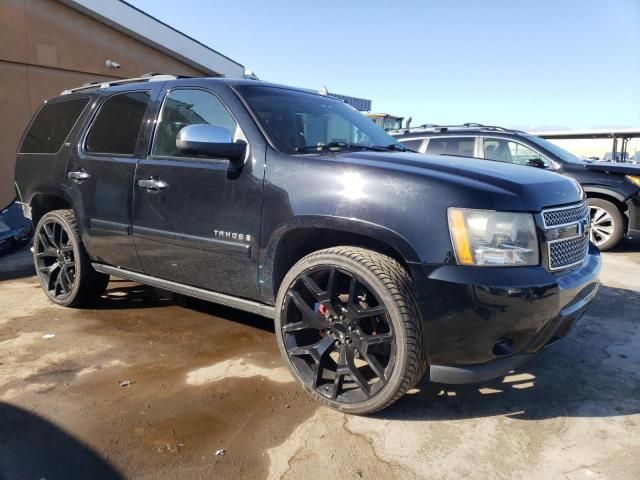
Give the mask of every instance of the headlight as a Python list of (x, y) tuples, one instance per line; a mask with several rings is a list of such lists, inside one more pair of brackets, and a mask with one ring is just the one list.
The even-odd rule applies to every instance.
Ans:
[(533, 215), (526, 213), (517, 213), (470, 209), (448, 208), (448, 222), (457, 262), (461, 265), (494, 266), (535, 265), (539, 264), (539, 251), (535, 224)]
[(630, 182), (639, 187), (640, 187), (640, 176), (631, 175), (627, 175), (626, 177)]

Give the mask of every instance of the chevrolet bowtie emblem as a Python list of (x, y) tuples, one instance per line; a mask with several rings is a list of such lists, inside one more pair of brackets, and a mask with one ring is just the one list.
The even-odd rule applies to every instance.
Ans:
[(583, 234), (589, 233), (590, 227), (590, 222), (589, 218), (585, 218), (578, 222), (577, 227), (577, 234), (580, 236), (585, 235)]

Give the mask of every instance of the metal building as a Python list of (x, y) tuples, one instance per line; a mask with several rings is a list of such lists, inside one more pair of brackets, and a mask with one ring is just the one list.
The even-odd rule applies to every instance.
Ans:
[(0, 111), (4, 113), (0, 134), (0, 210), (14, 199), (13, 179), (16, 146), (22, 131), (32, 114), (46, 98), (59, 94), (63, 89), (81, 85), (89, 81), (136, 77), (148, 72), (176, 73), (181, 75), (242, 77), (245, 71), (242, 65), (165, 24), (121, 0), (3, 0), (0, 4)]

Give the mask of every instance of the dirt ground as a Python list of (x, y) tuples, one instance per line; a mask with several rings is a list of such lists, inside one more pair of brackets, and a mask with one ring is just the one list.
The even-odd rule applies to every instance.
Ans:
[(385, 411), (373, 417), (346, 416), (315, 404), (294, 384), (279, 357), (271, 323), (265, 319), (210, 304), (179, 299), (166, 292), (114, 279), (99, 306), (91, 310), (63, 309), (48, 302), (28, 267), (29, 256), (27, 250), (0, 258), (0, 480), (92, 478), (217, 478), (360, 479), (415, 478), (640, 479), (640, 243), (627, 242), (619, 251), (605, 254), (601, 289), (589, 312), (570, 335), (510, 376), (482, 385), (447, 388), (434, 397), (423, 385)]

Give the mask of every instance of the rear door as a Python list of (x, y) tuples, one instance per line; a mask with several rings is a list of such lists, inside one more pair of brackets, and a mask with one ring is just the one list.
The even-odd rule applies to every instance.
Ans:
[(144, 136), (142, 126), (151, 108), (152, 100), (160, 89), (160, 85), (150, 84), (143, 89), (122, 89), (98, 98), (93, 107), (94, 113), (68, 163), (66, 183), (71, 193), (84, 244), (92, 258), (99, 262), (137, 271), (141, 271), (132, 235), (131, 211), (133, 183), (136, 165), (143, 150)]
[(227, 129), (236, 140), (247, 140), (229, 106), (229, 102), (237, 102), (236, 109), (241, 108), (236, 97), (223, 87), (203, 87), (183, 85), (167, 91), (158, 115), (149, 155), (139, 163), (135, 178), (133, 217), (135, 241), (143, 269), (146, 274), (194, 286), (245, 297), (257, 296), (257, 271), (258, 245), (264, 169), (264, 147), (257, 142), (249, 142), (248, 160), (240, 171), (233, 170), (225, 158), (196, 158), (183, 155), (176, 147), (176, 135), (186, 125), (207, 123)]

